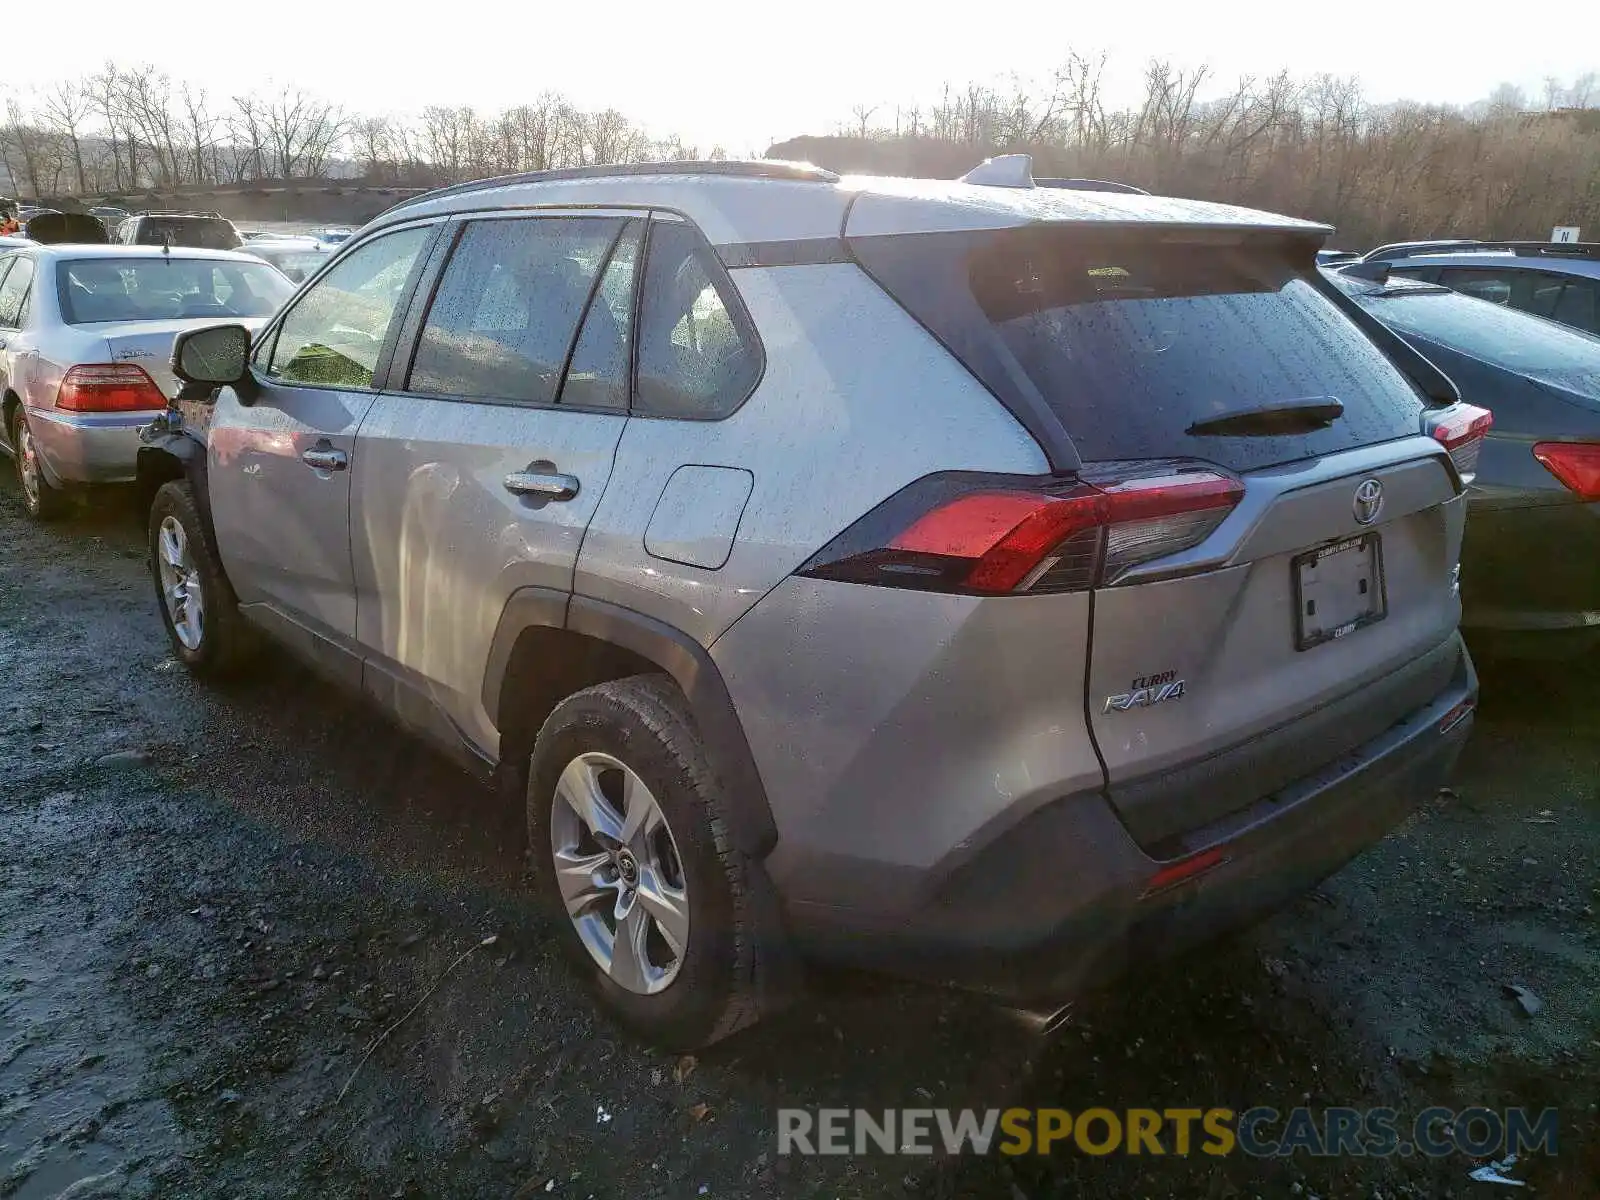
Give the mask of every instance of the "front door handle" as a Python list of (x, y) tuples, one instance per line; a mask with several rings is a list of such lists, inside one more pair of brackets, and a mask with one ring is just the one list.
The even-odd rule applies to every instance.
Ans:
[(342, 471), (348, 468), (348, 456), (344, 451), (330, 448), (314, 448), (304, 451), (301, 457), (305, 464), (315, 469), (331, 471)]
[(515, 494), (548, 500), (568, 500), (579, 494), (580, 482), (575, 476), (553, 471), (525, 471), (506, 475), (502, 483), (506, 490)]

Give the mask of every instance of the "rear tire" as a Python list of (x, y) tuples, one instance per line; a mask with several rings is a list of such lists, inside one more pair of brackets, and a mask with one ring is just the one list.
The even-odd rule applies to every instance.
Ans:
[(52, 521), (63, 515), (68, 507), (66, 493), (52, 486), (46, 479), (23, 407), (20, 403), (13, 412), (7, 438), (13, 450), (13, 459), (25, 508), (29, 516), (40, 522)]
[(530, 852), (538, 898), (550, 916), (563, 950), (602, 1008), (635, 1035), (669, 1049), (695, 1049), (719, 1040), (754, 1022), (761, 1015), (756, 970), (761, 955), (747, 862), (730, 840), (725, 797), (708, 763), (686, 703), (676, 685), (666, 676), (637, 676), (586, 688), (560, 703), (542, 727), (532, 755), (526, 796)]
[(196, 504), (191, 486), (186, 481), (170, 481), (158, 488), (151, 506), (148, 533), (152, 575), (162, 616), (175, 655), (194, 675), (215, 679), (235, 674), (247, 663), (257, 644), (252, 631), (238, 610), (237, 599), (219, 561)]

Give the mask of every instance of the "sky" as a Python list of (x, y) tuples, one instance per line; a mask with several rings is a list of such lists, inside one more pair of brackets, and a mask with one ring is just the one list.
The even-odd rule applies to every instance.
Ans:
[(407, 113), (437, 102), (493, 110), (554, 90), (585, 108), (616, 107), (657, 136), (675, 132), (702, 150), (755, 151), (796, 134), (836, 132), (857, 104), (880, 105), (873, 122), (892, 125), (895, 106), (934, 101), (944, 84), (1020, 77), (1043, 81), (1071, 49), (1111, 55), (1107, 78), (1115, 102), (1134, 98), (1144, 61), (1158, 56), (1188, 67), (1209, 65), (1221, 90), (1245, 74), (1356, 75), (1371, 99), (1470, 103), (1507, 80), (1537, 93), (1545, 76), (1571, 79), (1600, 67), (1600, 4), (1525, 0), (1512, 9), (1517, 34), (1507, 35), (1508, 20), (1478, 21), (1461, 4), (1427, 0), (1344, 0), (1322, 5), (1242, 0), (1226, 5), (1167, 0), (1082, 4), (1018, 0), (1002, 5), (814, 0), (776, 5), (755, 0), (702, 0), (674, 5), (652, 0), (514, 4), (501, 0), (332, 4), (305, 0), (243, 5), (157, 0), (135, 19), (125, 0), (76, 0), (70, 33), (28, 38), (26, 53), (7, 54), (2, 86), (22, 91), (95, 69), (104, 61), (147, 62), (222, 97), (294, 83), (355, 111)]

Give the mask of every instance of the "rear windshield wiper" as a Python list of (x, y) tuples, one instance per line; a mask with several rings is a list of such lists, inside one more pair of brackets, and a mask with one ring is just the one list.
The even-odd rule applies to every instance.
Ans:
[(1303, 399), (1287, 400), (1221, 414), (1198, 421), (1189, 426), (1186, 432), (1193, 436), (1270, 436), (1303, 433), (1326, 427), (1344, 415), (1344, 405), (1334, 397), (1312, 397)]

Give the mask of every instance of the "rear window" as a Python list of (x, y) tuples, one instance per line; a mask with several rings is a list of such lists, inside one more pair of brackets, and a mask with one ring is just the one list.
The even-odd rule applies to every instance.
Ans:
[[(1175, 231), (1158, 233), (1052, 228), (862, 239), (852, 243), (863, 265), (1007, 404), (1026, 408), (1030, 388), (1056, 413), (1085, 461), (1192, 456), (1242, 471), (1417, 434), (1423, 402), (1399, 372), (1310, 282), (1314, 256), (1308, 245), (1277, 237)], [(1336, 398), (1344, 415), (1324, 429), (1267, 436), (1198, 436), (1185, 432), (1197, 422), (1266, 405)]]
[(137, 242), (141, 244), (159, 245), (166, 241), (175, 246), (209, 249), (234, 249), (243, 244), (234, 226), (228, 220), (215, 218), (148, 218), (139, 226)]
[(1357, 299), (1374, 315), (1399, 333), (1417, 336), (1514, 372), (1593, 372), (1600, 368), (1600, 340), (1571, 328), (1467, 296), (1443, 291), (1364, 295)]
[(93, 259), (62, 262), (58, 266), (58, 288), (63, 318), (69, 324), (198, 318), (246, 318), (270, 316), (294, 290), (293, 286), (280, 272), (265, 264), (216, 260), (153, 257), (148, 259)]

